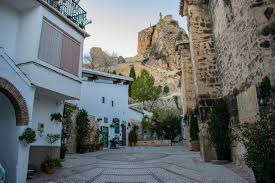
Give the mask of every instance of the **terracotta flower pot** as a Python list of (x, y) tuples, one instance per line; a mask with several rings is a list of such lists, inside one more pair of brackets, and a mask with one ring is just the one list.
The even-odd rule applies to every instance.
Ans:
[(45, 168), (45, 172), (48, 174), (54, 174), (56, 169), (55, 166), (51, 165), (47, 165), (46, 163)]
[(192, 141), (190, 142), (191, 146), (191, 151), (200, 151), (200, 144), (198, 140), (194, 140), (196, 141)]

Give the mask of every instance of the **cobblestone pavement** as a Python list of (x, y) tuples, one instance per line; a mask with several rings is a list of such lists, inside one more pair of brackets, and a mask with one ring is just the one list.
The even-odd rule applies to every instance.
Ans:
[(93, 183), (174, 183), (246, 183), (248, 182), (236, 174), (232, 171), (221, 165), (217, 165), (202, 162), (198, 153), (188, 151), (181, 146), (177, 146), (173, 147), (129, 147), (121, 149), (111, 150), (106, 150), (102, 152), (98, 152), (92, 153), (67, 155), (66, 160), (63, 164), (63, 168), (59, 169), (54, 175), (37, 174), (33, 179), (28, 181), (28, 183)]

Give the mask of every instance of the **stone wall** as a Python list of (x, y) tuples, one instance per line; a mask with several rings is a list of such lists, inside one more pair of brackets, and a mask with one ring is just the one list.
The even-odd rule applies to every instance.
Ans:
[[(241, 122), (255, 122), (259, 113), (263, 113), (265, 107), (259, 105), (258, 86), (263, 76), (268, 76), (274, 84), (274, 78), (275, 64), (274, 60), (275, 52), (275, 17), (274, 13), (275, 3), (273, 0), (248, 0), (244, 1), (236, 0), (181, 0), (180, 9), (181, 16), (188, 16), (188, 25), (190, 37), (190, 48), (192, 64), (193, 80), (196, 93), (196, 97), (202, 122), (208, 122), (212, 102), (217, 98), (224, 98), (228, 104), (232, 123)], [(244, 150), (241, 145), (234, 142), (232, 148), (233, 160), (241, 165)], [(202, 147), (207, 139), (207, 127), (201, 123), (200, 128), (201, 150), (208, 146)], [(185, 87), (183, 94), (187, 91)], [(186, 54), (188, 50), (181, 54)]]
[(183, 113), (184, 115), (191, 112), (192, 111), (196, 108), (196, 97), (195, 93), (192, 68), (191, 55), (190, 50), (190, 46), (189, 42), (179, 42), (178, 45), (179, 54), (181, 55), (181, 81), (182, 101), (182, 105)]
[[(65, 107), (68, 107), (72, 109), (71, 118), (71, 127), (69, 131), (69, 137), (66, 143), (67, 149), (68, 151), (66, 152), (71, 153), (76, 153), (77, 143), (76, 139), (77, 137), (77, 132), (76, 117), (79, 110), (77, 107), (71, 104), (66, 103)], [(97, 139), (96, 138), (96, 132), (98, 128), (98, 125), (95, 116), (88, 116), (88, 118), (90, 122), (90, 129), (89, 138), (87, 143), (91, 144), (95, 144)]]
[(245, 84), (247, 89), (252, 84), (260, 81), (263, 75), (267, 75), (270, 71), (275, 69), (275, 64), (272, 60), (275, 52), (274, 45), (275, 25), (274, 23), (275, 17), (273, 13), (273, 9), (275, 6), (275, 2), (270, 0), (248, 0), (244, 1), (236, 0), (209, 0), (209, 11), (212, 21), (213, 33), (215, 41), (215, 54), (219, 70), (219, 78), (221, 82), (223, 96), (225, 96), (233, 92), (234, 89), (243, 90)]

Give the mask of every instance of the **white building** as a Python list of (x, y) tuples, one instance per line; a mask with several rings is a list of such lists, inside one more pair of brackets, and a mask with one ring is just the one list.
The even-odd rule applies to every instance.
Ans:
[(104, 131), (108, 132), (108, 137), (107, 135), (103, 138), (105, 143), (105, 147), (108, 147), (109, 141), (115, 138), (119, 139), (123, 145), (128, 145), (128, 133), (131, 128), (128, 124), (130, 120), (141, 121), (144, 115), (141, 112), (135, 111), (129, 108), (128, 101), (128, 91), (129, 83), (134, 79), (127, 77), (102, 72), (91, 70), (82, 69), (82, 82), (81, 97), (78, 103), (79, 108), (86, 109), (89, 115), (96, 116), (98, 123), (99, 127)]
[[(0, 111), (0, 163), (6, 171), (6, 181), (14, 183), (22, 183), (26, 182), (28, 163), (37, 163), (37, 167), (43, 160), (50, 145), (46, 139), (47, 134), (61, 134), (61, 123), (51, 121), (51, 114), (56, 113), (63, 113), (63, 108), (64, 100), (74, 100), (80, 98), (81, 86), (80, 71), (84, 38), (89, 36), (84, 29), (84, 25), (88, 23), (86, 19), (86, 12), (77, 4), (70, 0), (64, 1), (48, 0), (1, 0), (0, 3)], [(36, 140), (32, 145), (27, 145), (21, 142), (18, 138), (24, 131), (27, 127), (31, 127), (36, 133)], [(56, 147), (60, 146), (60, 139), (55, 145)]]

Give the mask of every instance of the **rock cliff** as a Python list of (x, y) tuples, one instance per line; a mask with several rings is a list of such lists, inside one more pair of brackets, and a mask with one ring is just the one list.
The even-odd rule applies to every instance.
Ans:
[[(118, 59), (117, 57), (110, 58), (101, 53), (102, 57), (98, 57), (99, 54), (95, 54), (95, 50), (99, 49), (91, 48), (91, 56), (93, 60), (93, 68), (91, 65), (87, 65), (84, 67), (92, 68), (98, 70), (111, 72), (116, 71), (116, 73), (128, 76), (130, 71), (130, 67), (134, 66), (136, 73), (139, 74), (142, 69), (148, 70), (155, 78), (157, 85), (168, 86), (170, 91), (166, 94), (162, 93), (162, 97), (167, 98), (167, 96), (171, 96), (172, 99), (174, 95), (180, 96), (181, 94), (180, 90), (181, 84), (181, 74), (180, 57), (176, 48), (177, 42), (182, 41), (188, 41), (188, 37), (184, 30), (179, 26), (177, 21), (175, 21), (171, 15), (168, 15), (160, 19), (156, 25), (146, 28), (138, 33), (138, 44), (137, 51), (138, 53), (135, 57), (123, 59), (123, 58)], [(106, 64), (106, 60), (108, 60), (108, 64)], [(156, 102), (161, 104), (162, 102)], [(173, 108), (176, 105), (172, 105)]]

